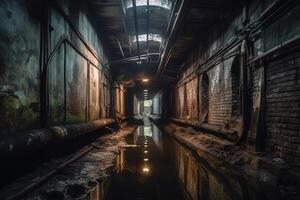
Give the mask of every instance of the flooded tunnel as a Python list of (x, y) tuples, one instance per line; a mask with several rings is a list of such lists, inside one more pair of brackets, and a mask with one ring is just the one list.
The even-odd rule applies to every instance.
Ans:
[(300, 2), (296, 0), (88, 0), (0, 0), (0, 199), (7, 200), (163, 200), (300, 200)]

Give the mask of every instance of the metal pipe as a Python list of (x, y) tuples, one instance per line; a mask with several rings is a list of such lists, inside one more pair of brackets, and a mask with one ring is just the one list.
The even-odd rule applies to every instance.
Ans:
[(171, 12), (170, 13), (169, 20), (166, 31), (167, 35), (169, 32), (169, 31), (172, 19), (173, 19), (175, 8), (177, 4), (178, 0), (176, 0), (173, 7)]
[(125, 58), (125, 56), (120, 42), (118, 38), (117, 39), (118, 46), (119, 48), (123, 58)]
[(1, 136), (0, 151), (0, 155), (7, 156), (15, 154), (31, 153), (32, 152), (45, 148), (47, 145), (77, 137), (77, 136), (89, 133), (106, 126), (115, 123), (115, 119), (101, 119), (87, 123), (71, 124), (64, 125), (58, 126), (51, 126), (47, 128), (42, 129), (32, 130), (26, 133), (18, 134), (9, 134)]
[(234, 130), (228, 129), (218, 126), (210, 124), (205, 123), (193, 122), (186, 120), (179, 119), (175, 118), (172, 118), (171, 120), (176, 123), (190, 126), (195, 128), (198, 129), (208, 131), (206, 132), (217, 136), (223, 138), (232, 142), (236, 142), (238, 140), (238, 136), (236, 131)]
[(168, 39), (162, 54), (161, 54), (163, 58), (160, 59), (160, 61), (156, 75), (160, 75), (163, 70), (164, 66), (165, 68), (164, 62), (165, 61), (163, 61), (166, 55), (165, 55), (167, 52), (168, 47), (169, 49), (170, 39), (172, 37), (174, 37), (174, 31), (178, 21), (179, 15), (181, 14), (183, 6), (185, 2), (185, 0), (182, 0), (178, 13), (176, 17), (170, 33), (170, 35)]
[(275, 53), (276, 52), (277, 52), (284, 48), (288, 47), (288, 46), (293, 44), (296, 43), (300, 43), (300, 34), (298, 35), (297, 35), (291, 39), (284, 42), (272, 48), (264, 53), (260, 55), (255, 58), (250, 62), (247, 64), (252, 64), (259, 61), (260, 60), (261, 60)]
[(158, 55), (158, 56), (161, 54), (157, 53), (147, 53), (149, 54), (144, 54), (137, 56), (135, 56), (131, 57), (118, 60), (109, 62), (110, 63), (106, 63), (106, 65), (111, 65), (120, 63), (133, 61), (139, 59), (146, 59), (147, 55), (149, 56), (154, 55)]
[(130, 57), (132, 55), (131, 48), (131, 43), (129, 39), (127, 28), (127, 25), (125, 19), (126, 21), (126, 15), (127, 15), (124, 3), (124, 0), (121, 0), (123, 11), (122, 22), (124, 29), (124, 31), (127, 37), (128, 47)]
[[(197, 77), (197, 76), (190, 78), (191, 76), (195, 74), (195, 72), (198, 72), (198, 74), (202, 74), (209, 70), (218, 64), (228, 59), (238, 55), (238, 53), (234, 51), (234, 52), (230, 54), (225, 56), (218, 60), (216, 59), (215, 59), (210, 62), (214, 64), (210, 64), (209, 67), (208, 67), (201, 71), (198, 71), (198, 67), (186, 76), (182, 81), (178, 82), (178, 84), (176, 86), (177, 88), (184, 84), (186, 82), (188, 82), (192, 80)], [(200, 66), (199, 64), (199, 67), (204, 65), (205, 64), (201, 64)]]

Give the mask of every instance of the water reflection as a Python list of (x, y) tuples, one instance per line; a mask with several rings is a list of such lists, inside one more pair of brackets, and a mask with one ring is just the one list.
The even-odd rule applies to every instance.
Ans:
[[(119, 163), (124, 163), (118, 173), (116, 177), (112, 179), (111, 189), (109, 192), (109, 199), (147, 199), (151, 200), (160, 199), (183, 199), (183, 195), (179, 187), (176, 177), (175, 167), (170, 162), (167, 155), (161, 152), (163, 141), (159, 129), (148, 121), (145, 121), (145, 126), (141, 126), (137, 128), (135, 133), (127, 137), (127, 143), (136, 145), (136, 148), (126, 148), (122, 159), (119, 159)], [(125, 161), (121, 162), (123, 158)]]
[[(91, 195), (92, 199), (98, 200), (103, 199), (103, 195), (108, 194), (108, 199), (114, 200), (115, 199), (144, 199), (148, 200), (163, 199), (179, 200), (184, 199), (219, 200), (233, 200), (280, 199), (275, 187), (264, 188), (253, 180), (249, 180), (235, 170), (213, 160), (208, 157), (202, 158), (197, 157), (193, 152), (167, 136), (161, 134), (158, 128), (151, 124), (151, 136), (145, 136), (145, 131), (144, 127), (139, 127), (134, 134), (127, 137), (128, 147), (122, 149), (117, 160), (117, 165), (118, 171), (117, 175), (110, 180), (110, 189), (108, 190), (104, 183), (100, 182)], [(131, 149), (132, 144), (137, 147)]]
[(148, 166), (144, 166), (146, 167), (143, 167), (143, 171), (146, 175), (147, 174), (151, 171), (150, 170)]
[(151, 126), (144, 126), (143, 132), (144, 130), (144, 136), (147, 137), (152, 137), (152, 131)]

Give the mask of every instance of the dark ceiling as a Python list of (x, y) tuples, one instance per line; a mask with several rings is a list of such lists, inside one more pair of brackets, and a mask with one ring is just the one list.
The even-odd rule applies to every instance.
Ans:
[(109, 49), (110, 57), (110, 65), (114, 75), (117, 80), (120, 74), (124, 77), (131, 77), (135, 83), (136, 87), (143, 87), (141, 80), (144, 78), (149, 78), (152, 85), (159, 85), (168, 82), (176, 81), (178, 70), (194, 47), (201, 45), (207, 36), (208, 32), (212, 25), (225, 24), (227, 19), (236, 14), (232, 8), (233, 0), (131, 0), (88, 0), (94, 19), (106, 42)]

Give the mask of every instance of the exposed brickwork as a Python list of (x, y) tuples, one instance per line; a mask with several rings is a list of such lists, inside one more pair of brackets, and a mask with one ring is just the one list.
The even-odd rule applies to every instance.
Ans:
[[(208, 123), (223, 126), (227, 126), (232, 118), (238, 114), (239, 105), (239, 80), (237, 72), (239, 66), (233, 65), (233, 58), (227, 60), (216, 66), (207, 72), (208, 79), (208, 102), (206, 102), (205, 92), (202, 85), (198, 85), (198, 78), (193, 79), (185, 84), (181, 85), (177, 90), (178, 94), (177, 105), (177, 117), (196, 121), (199, 120), (203, 120), (203, 116), (208, 110)], [(198, 109), (200, 103), (202, 108), (199, 112), (200, 117), (198, 120)], [(198, 91), (201, 95), (199, 104), (197, 98)], [(186, 91), (186, 98), (185, 95), (185, 89)]]
[(285, 159), (294, 162), (300, 162), (300, 54), (298, 53), (282, 58), (280, 58), (269, 63), (266, 70), (266, 119), (267, 141), (267, 146), (268, 150)]
[(223, 126), (228, 124), (231, 118), (232, 108), (232, 88), (231, 67), (232, 59), (231, 59), (221, 64), (220, 64), (208, 72), (209, 77), (210, 81), (209, 88), (209, 108), (208, 123)]

